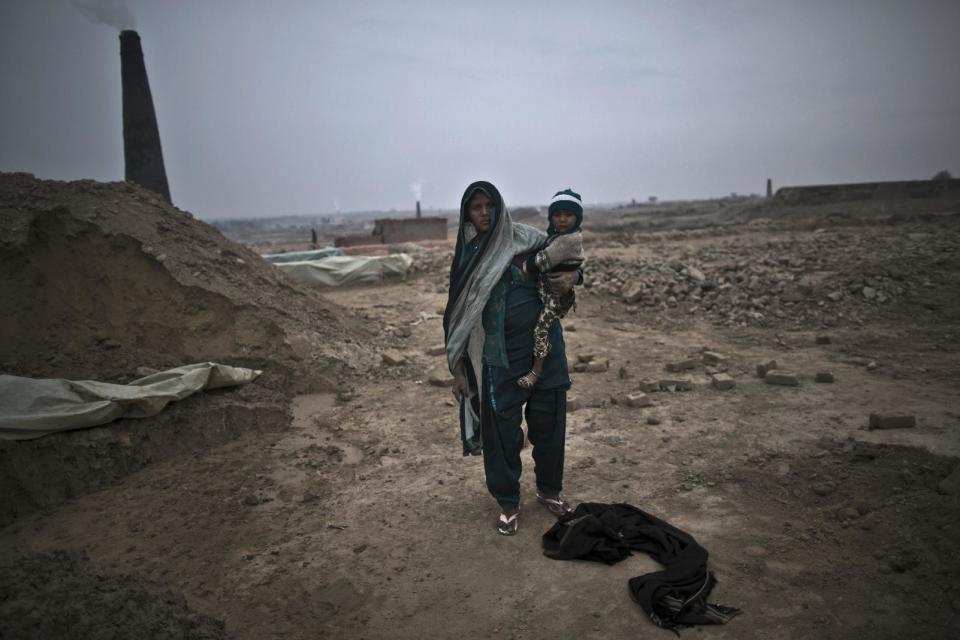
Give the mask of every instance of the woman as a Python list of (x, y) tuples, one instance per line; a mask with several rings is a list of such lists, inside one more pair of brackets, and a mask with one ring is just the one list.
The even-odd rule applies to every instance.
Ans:
[[(521, 460), (520, 451), (523, 443), (522, 418), (526, 419), (534, 459), (538, 500), (558, 516), (573, 509), (561, 496), (565, 436), (566, 392), (570, 385), (562, 331), (558, 322), (549, 331), (551, 347), (538, 382), (532, 389), (521, 388), (516, 382), (532, 365), (533, 328), (542, 304), (536, 289), (536, 278), (521, 271), (523, 259), (542, 246), (546, 234), (529, 226), (513, 223), (497, 188), (484, 180), (468, 186), (461, 201), (458, 237), (451, 270), (448, 300), (443, 318), (448, 364), (454, 376), (453, 393), (460, 402), (460, 421), (465, 455), (483, 453), (487, 487), (502, 509), (496, 528), (504, 536), (517, 533), (519, 520)], [(581, 278), (580, 272), (551, 273), (551, 285), (556, 293), (568, 292)]]

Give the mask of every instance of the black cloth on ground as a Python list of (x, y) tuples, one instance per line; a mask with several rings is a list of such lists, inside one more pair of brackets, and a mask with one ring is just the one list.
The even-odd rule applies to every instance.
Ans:
[(580, 559), (614, 564), (631, 555), (631, 551), (643, 551), (664, 566), (664, 570), (630, 578), (628, 584), (631, 595), (657, 626), (672, 629), (680, 625), (723, 624), (739, 613), (739, 609), (706, 603), (707, 598), (716, 582), (713, 573), (707, 570), (708, 553), (691, 535), (656, 517), (628, 504), (581, 503), (573, 512), (561, 517), (543, 536), (544, 555), (557, 560)]

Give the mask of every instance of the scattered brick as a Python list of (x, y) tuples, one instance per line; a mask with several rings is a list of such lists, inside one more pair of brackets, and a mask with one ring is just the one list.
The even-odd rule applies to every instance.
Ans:
[(433, 368), (428, 374), (428, 384), (439, 387), (448, 387), (452, 386), (453, 378), (446, 365)]
[(638, 284), (629, 285), (623, 289), (622, 294), (623, 302), (627, 304), (634, 304), (640, 301), (644, 294), (644, 289), (642, 285)]
[(404, 364), (407, 360), (405, 356), (396, 350), (386, 350), (381, 355), (383, 363), (389, 366), (396, 366)]
[(724, 363), (728, 360), (726, 356), (717, 352), (711, 351), (705, 351), (702, 355), (702, 361), (705, 365), (713, 367)]
[(887, 415), (877, 414), (869, 414), (868, 430), (906, 428), (912, 428), (916, 426), (916, 419), (914, 415), (910, 414), (891, 414)]
[(659, 381), (650, 379), (644, 379), (638, 382), (638, 386), (639, 390), (648, 393), (657, 392), (661, 390)]
[(768, 384), (786, 386), (799, 386), (799, 381), (797, 375), (788, 372), (777, 370), (768, 371), (764, 377), (764, 381)]
[(757, 376), (764, 379), (768, 372), (777, 368), (777, 363), (775, 360), (771, 360), (765, 363), (757, 364), (756, 367)]
[(661, 424), (661, 419), (656, 416), (648, 416), (646, 421), (648, 425), (652, 425), (655, 426)]
[(688, 359), (677, 362), (666, 364), (666, 370), (672, 372), (677, 372), (695, 369), (699, 363), (697, 359)]
[(652, 400), (643, 392), (638, 391), (627, 394), (623, 399), (623, 403), (627, 406), (633, 408), (639, 408), (652, 406), (653, 404)]
[(831, 344), (831, 340), (830, 336), (824, 335), (818, 335), (815, 339), (816, 344)]
[(835, 379), (834, 375), (830, 372), (818, 372), (815, 376), (815, 381), (819, 383), (834, 383)]
[(429, 356), (440, 356), (446, 354), (446, 348), (444, 344), (438, 344), (433, 346), (426, 349), (425, 353)]
[(715, 389), (722, 390), (734, 389), (736, 383), (731, 375), (724, 373), (717, 373), (712, 376), (712, 385)]
[(690, 380), (682, 379), (662, 379), (658, 382), (660, 391), (688, 391), (693, 390), (693, 385)]
[(594, 360), (589, 362), (579, 362), (574, 367), (574, 372), (580, 372), (597, 373), (606, 372), (609, 368), (609, 360)]

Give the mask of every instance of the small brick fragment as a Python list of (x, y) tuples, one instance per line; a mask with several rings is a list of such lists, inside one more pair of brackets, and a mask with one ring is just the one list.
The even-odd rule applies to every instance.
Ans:
[(912, 428), (916, 426), (916, 419), (914, 415), (910, 414), (869, 414), (868, 430), (906, 428)]
[(571, 413), (576, 411), (582, 408), (582, 404), (580, 400), (576, 397), (568, 396), (566, 400), (566, 409), (567, 413)]
[(644, 292), (643, 285), (635, 284), (633, 285), (629, 285), (624, 288), (621, 293), (624, 303), (629, 304), (634, 304), (638, 302), (642, 299)]
[(772, 371), (768, 371), (764, 377), (764, 381), (768, 384), (786, 386), (799, 386), (799, 379), (795, 374), (778, 370), (774, 370)]
[(818, 335), (815, 339), (816, 344), (831, 344), (831, 340), (830, 336), (824, 335)]
[(693, 385), (690, 380), (682, 379), (661, 379), (659, 382), (659, 389), (662, 391), (689, 391), (693, 389)]
[(711, 351), (704, 351), (701, 357), (702, 361), (705, 365), (713, 367), (724, 363), (728, 360), (726, 356), (717, 352)]
[(733, 389), (736, 384), (734, 378), (728, 374), (724, 373), (717, 373), (712, 376), (712, 385), (715, 389), (722, 390), (726, 390)]
[(819, 383), (832, 383), (836, 380), (834, 376), (831, 372), (817, 372), (815, 376), (815, 381)]
[(764, 378), (768, 372), (777, 368), (777, 362), (774, 360), (770, 360), (770, 361), (756, 365), (756, 369), (757, 377)]
[(405, 356), (396, 350), (387, 350), (382, 353), (381, 356), (383, 363), (389, 366), (396, 366), (404, 364), (407, 360)]
[(680, 361), (666, 364), (666, 370), (672, 372), (677, 372), (695, 369), (699, 363), (697, 359), (688, 359)]
[(606, 372), (609, 368), (609, 360), (603, 360), (601, 361), (595, 360), (586, 364), (586, 372), (597, 373)]
[(656, 392), (660, 391), (660, 385), (659, 381), (650, 379), (644, 379), (639, 381), (638, 386), (639, 390), (648, 393)]
[(425, 353), (429, 356), (440, 356), (446, 354), (446, 348), (444, 344), (438, 344), (433, 346), (426, 349)]
[(453, 382), (453, 377), (446, 365), (436, 367), (428, 373), (428, 384), (432, 386), (443, 387), (451, 387)]
[(627, 394), (623, 399), (623, 403), (627, 406), (633, 408), (639, 408), (652, 406), (653, 404), (652, 400), (643, 392), (638, 391)]

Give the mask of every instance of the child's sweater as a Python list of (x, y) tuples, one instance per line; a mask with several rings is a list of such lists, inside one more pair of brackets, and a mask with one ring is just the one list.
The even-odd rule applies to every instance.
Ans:
[(583, 264), (585, 259), (583, 249), (581, 232), (578, 230), (572, 233), (550, 235), (547, 239), (544, 248), (534, 255), (532, 260), (528, 261), (528, 265), (541, 272), (556, 271), (574, 271)]

